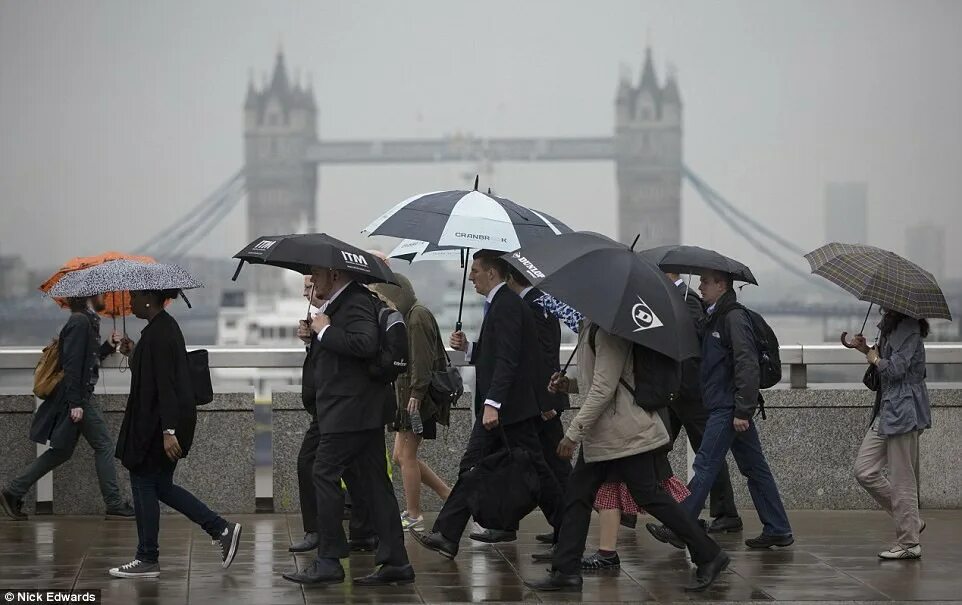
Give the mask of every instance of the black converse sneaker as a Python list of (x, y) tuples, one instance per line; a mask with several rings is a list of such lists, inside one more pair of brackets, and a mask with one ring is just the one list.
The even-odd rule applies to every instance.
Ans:
[(229, 521), (227, 526), (219, 537), (213, 540), (211, 544), (220, 547), (223, 561), (222, 567), (226, 569), (230, 566), (235, 557), (242, 530), (242, 526), (237, 523), (231, 523)]
[(159, 563), (150, 563), (134, 559), (129, 563), (110, 569), (108, 573), (113, 577), (122, 578), (155, 578), (160, 576), (160, 568)]

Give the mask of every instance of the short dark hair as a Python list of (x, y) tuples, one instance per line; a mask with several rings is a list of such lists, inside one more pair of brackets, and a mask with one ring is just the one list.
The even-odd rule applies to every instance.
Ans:
[(144, 294), (154, 299), (159, 304), (163, 305), (169, 300), (176, 299), (180, 293), (180, 289), (164, 289), (162, 290), (152, 290), (144, 291)]
[(68, 308), (73, 312), (82, 312), (88, 309), (88, 305), (89, 297), (68, 297), (66, 300)]
[(511, 278), (518, 284), (523, 287), (528, 287), (532, 285), (530, 281), (518, 269), (513, 266), (509, 266), (509, 274)]
[(479, 261), (482, 267), (493, 270), (498, 274), (500, 278), (506, 280), (510, 271), (511, 267), (502, 257), (504, 253), (499, 251), (482, 249), (473, 254), (473, 259)]
[(733, 274), (720, 271), (712, 270), (708, 270), (701, 275), (712, 278), (715, 281), (724, 281), (728, 290), (730, 291), (734, 291), (734, 281)]

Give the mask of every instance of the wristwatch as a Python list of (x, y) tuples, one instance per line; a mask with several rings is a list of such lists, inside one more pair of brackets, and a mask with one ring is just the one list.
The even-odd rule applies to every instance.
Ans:
[(168, 435), (175, 435), (175, 429), (165, 429), (163, 432)]

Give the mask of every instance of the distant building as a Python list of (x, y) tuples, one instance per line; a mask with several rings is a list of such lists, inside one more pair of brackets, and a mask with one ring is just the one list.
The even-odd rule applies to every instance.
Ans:
[(682, 168), (682, 102), (675, 76), (669, 72), (664, 87), (660, 85), (653, 65), (651, 49), (648, 48), (638, 85), (634, 87), (630, 80), (622, 77), (616, 95), (615, 156), (617, 181), (619, 190), (618, 209), (618, 226), (619, 238), (622, 243), (631, 244), (636, 236), (640, 236), (637, 249), (680, 243), (681, 188)]
[(868, 244), (867, 224), (867, 187), (865, 183), (857, 182), (838, 182), (827, 184), (825, 188), (825, 243), (835, 242)]
[(906, 256), (912, 261), (931, 273), (938, 279), (945, 279), (945, 231), (943, 227), (930, 224), (919, 224), (906, 229)]
[(0, 300), (17, 298), (25, 296), (31, 291), (31, 275), (21, 256), (0, 256)]

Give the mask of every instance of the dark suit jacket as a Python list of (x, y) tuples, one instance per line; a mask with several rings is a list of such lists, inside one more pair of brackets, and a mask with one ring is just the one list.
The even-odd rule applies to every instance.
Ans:
[(318, 350), (316, 336), (316, 334), (312, 333), (312, 339), (306, 347), (307, 351), (302, 369), (302, 404), (306, 410), (313, 416), (316, 412), (316, 391), (314, 379), (314, 358)]
[(189, 373), (184, 336), (176, 320), (163, 310), (145, 327), (130, 359), (131, 383), (130, 392), (116, 447), (116, 455), (128, 470), (153, 471), (162, 465), (171, 464), (163, 450), (163, 430), (173, 428), (185, 457), (192, 444), (196, 422), (196, 407)]
[(93, 390), (93, 375), (97, 362), (113, 352), (113, 347), (106, 342), (99, 346), (99, 322), (97, 318), (82, 312), (72, 313), (59, 335), (58, 342), (59, 357), (64, 376), (51, 395), (41, 404), (33, 418), (30, 431), (30, 439), (43, 445), (48, 443), (52, 448), (72, 450), (79, 436), (80, 423), (74, 423), (69, 419), (70, 408), (88, 406)]
[(520, 297), (505, 285), (497, 291), (483, 321), (478, 341), (473, 345), (471, 362), (476, 368), (476, 388), (482, 404), (484, 400), (490, 399), (501, 404), (500, 420), (503, 425), (510, 425), (540, 415), (539, 401), (533, 381), (542, 361), (532, 314)]
[(560, 364), (559, 360), (561, 341), (561, 327), (559, 319), (545, 311), (543, 307), (535, 302), (544, 293), (537, 288), (533, 288), (524, 295), (523, 300), (531, 311), (537, 332), (541, 355), (541, 363), (534, 378), (534, 386), (539, 398), (539, 406), (544, 412), (553, 409), (559, 413), (570, 407), (568, 395), (562, 393), (552, 394), (547, 391), (547, 385), (552, 375), (560, 370)]
[(392, 385), (374, 381), (370, 376), (370, 368), (378, 349), (378, 318), (379, 300), (366, 288), (354, 281), (326, 308), (326, 313), (331, 319), (331, 324), (317, 343), (313, 355), (314, 364), (315, 408), (320, 433), (341, 433), (375, 429), (383, 426), (394, 414), (396, 404)]
[[(682, 362), (682, 382), (681, 399), (688, 402), (701, 402), (700, 365), (699, 358), (690, 358)], [(697, 333), (701, 339), (705, 321), (705, 312), (703, 302), (697, 293), (683, 283), (676, 286), (682, 298), (687, 294), (685, 301)]]

